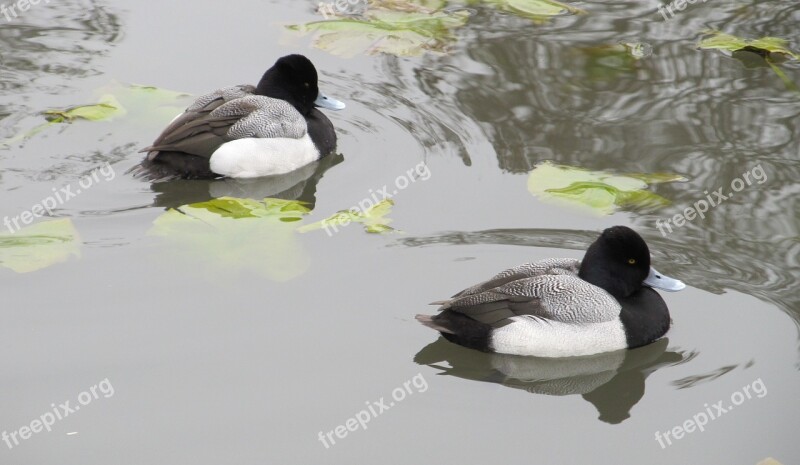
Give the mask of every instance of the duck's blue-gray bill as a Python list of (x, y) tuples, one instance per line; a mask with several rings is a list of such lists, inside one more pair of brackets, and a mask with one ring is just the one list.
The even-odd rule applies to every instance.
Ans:
[(322, 108), (333, 110), (343, 110), (346, 106), (343, 102), (333, 99), (320, 92), (317, 99), (314, 101), (315, 106)]
[(651, 267), (648, 277), (644, 280), (643, 284), (654, 288), (672, 292), (683, 290), (686, 286), (682, 281), (669, 277), (658, 272), (658, 271)]

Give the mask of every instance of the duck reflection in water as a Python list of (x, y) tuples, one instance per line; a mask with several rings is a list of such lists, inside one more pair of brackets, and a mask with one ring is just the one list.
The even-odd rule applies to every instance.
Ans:
[(273, 198), (306, 202), (309, 209), (313, 210), (315, 206), (317, 185), (327, 170), (341, 163), (344, 159), (341, 154), (334, 154), (286, 174), (249, 179), (224, 178), (209, 180), (178, 180), (151, 184), (151, 188), (156, 194), (153, 205), (169, 209), (195, 203), (203, 202), (222, 197), (244, 198), (258, 200)]
[(610, 352), (592, 356), (561, 358), (543, 358), (478, 352), (450, 343), (443, 338), (425, 347), (415, 356), (414, 361), (421, 365), (428, 365), (444, 374), (477, 381), (491, 382), (537, 394), (558, 396), (579, 395), (595, 406), (599, 413), (599, 420), (612, 424), (619, 424), (630, 417), (630, 409), (644, 397), (646, 377), (660, 368), (678, 364), (688, 357), (683, 354), (667, 350), (668, 338), (663, 338), (650, 345), (635, 349)]

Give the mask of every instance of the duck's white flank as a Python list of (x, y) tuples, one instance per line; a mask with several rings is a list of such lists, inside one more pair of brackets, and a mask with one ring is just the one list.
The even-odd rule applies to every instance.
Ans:
[(320, 154), (308, 133), (299, 139), (289, 138), (246, 138), (234, 140), (224, 144), (213, 153), (210, 160), (210, 167), (213, 172), (222, 175), (237, 178), (251, 178), (288, 173), (319, 159)]
[(509, 318), (514, 322), (493, 331), (490, 344), (494, 352), (516, 355), (546, 357), (559, 357), (582, 356), (623, 349), (627, 348), (627, 340), (622, 322), (618, 318), (611, 321), (581, 324), (553, 321), (527, 315)]

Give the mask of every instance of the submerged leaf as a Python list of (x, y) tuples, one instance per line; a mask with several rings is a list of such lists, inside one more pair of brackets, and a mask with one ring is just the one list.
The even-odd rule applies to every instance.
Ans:
[(91, 121), (100, 121), (113, 118), (112, 117), (125, 114), (126, 111), (113, 95), (105, 95), (98, 104), (77, 106), (62, 110), (58, 109), (47, 110), (43, 113), (48, 121), (55, 123), (64, 122), (72, 122), (78, 119), (83, 119)]
[(794, 52), (788, 48), (788, 41), (784, 39), (775, 37), (765, 37), (753, 40), (740, 38), (735, 36), (717, 31), (708, 31), (710, 35), (698, 42), (698, 48), (721, 50), (740, 60), (748, 68), (763, 66), (764, 63), (772, 69), (788, 89), (794, 92), (800, 93), (800, 89), (777, 65), (788, 59), (795, 60), (800, 59), (800, 54)]
[(310, 211), (303, 202), (269, 198), (259, 201), (226, 197), (215, 199), (169, 210), (156, 219), (149, 234), (166, 238), (173, 243), (172, 249), (194, 261), (198, 261), (216, 269), (222, 266), (259, 273), (274, 281), (287, 281), (303, 274), (309, 268), (310, 260), (295, 234), (295, 223)]
[(70, 219), (59, 219), (55, 220), (40, 222), (11, 233), (0, 233), (0, 266), (8, 268), (18, 273), (27, 273), (43, 269), (58, 263), (67, 261), (70, 256), (80, 256), (80, 243), (77, 232)]
[(385, 233), (395, 231), (395, 229), (387, 225), (393, 221), (386, 217), (391, 211), (394, 202), (389, 199), (385, 199), (365, 211), (359, 211), (355, 209), (347, 210), (342, 210), (323, 220), (297, 228), (299, 232), (307, 232), (315, 230), (324, 229), (330, 234), (331, 230), (336, 231), (352, 223), (360, 223), (364, 225), (364, 230), (369, 233)]
[(651, 209), (669, 205), (668, 200), (646, 189), (649, 183), (660, 183), (686, 180), (679, 175), (662, 173), (650, 174), (635, 173), (629, 174), (616, 174), (603, 171), (592, 171), (580, 168), (562, 165), (555, 165), (547, 161), (537, 166), (530, 174), (528, 181), (528, 189), (532, 194), (545, 200), (579, 207), (601, 215), (608, 215), (620, 208), (638, 208)]
[(363, 18), (340, 18), (324, 21), (317, 21), (304, 24), (287, 26), (289, 30), (296, 31), (303, 35), (314, 33), (313, 46), (339, 56), (350, 57), (363, 53), (370, 54), (385, 53), (400, 56), (416, 56), (428, 52), (445, 52), (447, 47), (455, 40), (452, 31), (466, 23), (469, 15), (466, 11), (446, 12), (397, 11), (384, 8), (369, 8)]
[(56, 124), (63, 123), (72, 123), (80, 120), (93, 121), (102, 121), (132, 115), (133, 119), (150, 123), (159, 126), (181, 112), (188, 104), (188, 94), (165, 90), (150, 86), (126, 85), (113, 81), (100, 89), (95, 93), (100, 96), (98, 103), (78, 106), (62, 109), (55, 109), (45, 110), (42, 114), (47, 121), (6, 140), (0, 142), (0, 147), (7, 146), (27, 140)]
[(759, 462), (757, 465), (783, 465), (778, 461), (773, 458), (769, 457)]
[(113, 95), (128, 111), (128, 117), (137, 124), (146, 125), (162, 126), (164, 122), (170, 120), (183, 111), (191, 103), (193, 96), (186, 93), (150, 86), (134, 84), (125, 84), (115, 81), (109, 83), (95, 92), (101, 95)]
[(771, 57), (772, 54), (780, 54), (795, 59), (800, 59), (800, 55), (794, 52), (788, 48), (788, 40), (775, 37), (765, 37), (753, 40), (740, 38), (735, 36), (717, 31), (709, 31), (709, 36), (699, 41), (698, 46), (701, 49), (714, 49), (728, 52), (745, 51), (750, 51), (765, 57)]
[(479, 3), (492, 5), (502, 11), (507, 12), (539, 22), (542, 22), (551, 17), (570, 14), (582, 14), (586, 11), (555, 0), (473, 0), (469, 3)]

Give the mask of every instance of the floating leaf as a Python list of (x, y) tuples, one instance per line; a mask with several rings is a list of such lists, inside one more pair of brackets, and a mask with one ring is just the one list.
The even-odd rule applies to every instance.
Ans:
[(114, 118), (112, 117), (124, 115), (126, 111), (113, 95), (104, 95), (98, 103), (94, 104), (77, 106), (64, 109), (52, 109), (42, 112), (47, 122), (33, 128), (18, 135), (0, 142), (0, 147), (7, 146), (29, 139), (44, 130), (55, 124), (62, 123), (71, 123), (77, 120), (99, 121)]
[(590, 81), (611, 82), (618, 82), (621, 75), (634, 73), (637, 67), (637, 58), (633, 56), (628, 46), (621, 44), (601, 44), (577, 48), (585, 57), (586, 74)]
[(43, 113), (48, 121), (56, 123), (63, 122), (72, 122), (79, 119), (83, 119), (91, 121), (100, 121), (110, 119), (115, 116), (123, 115), (127, 112), (113, 95), (104, 95), (101, 99), (99, 103), (95, 104), (77, 106), (62, 110), (58, 109), (47, 110)]
[(114, 81), (95, 92), (100, 96), (98, 103), (78, 106), (62, 109), (52, 109), (41, 112), (47, 122), (36, 126), (13, 137), (0, 142), (0, 147), (7, 146), (25, 141), (40, 133), (53, 125), (61, 123), (71, 123), (83, 120), (88, 121), (103, 121), (128, 116), (130, 112), (136, 120), (159, 126), (181, 112), (188, 104), (188, 94), (165, 90), (147, 86), (131, 85), (124, 85)]
[(397, 11), (385, 8), (369, 8), (363, 18), (346, 18), (312, 22), (300, 25), (291, 25), (286, 28), (304, 35), (314, 33), (313, 46), (339, 56), (350, 57), (363, 53), (370, 54), (385, 53), (400, 56), (417, 56), (427, 52), (444, 53), (449, 45), (455, 40), (452, 31), (466, 23), (469, 15), (466, 11), (447, 12), (439, 11), (430, 12), (416, 11)]
[(154, 225), (149, 234), (166, 238), (173, 243), (172, 249), (192, 260), (200, 261), (217, 270), (220, 266), (257, 272), (275, 281), (287, 281), (301, 275), (309, 268), (310, 260), (297, 238), (295, 223), (310, 211), (303, 202), (269, 198), (259, 201), (226, 197), (216, 199), (169, 210), (155, 220)]
[(586, 11), (554, 0), (474, 0), (469, 3), (480, 3), (493, 5), (500, 10), (507, 12), (539, 22), (543, 22), (551, 17), (556, 16), (570, 14), (582, 14)]
[(629, 55), (636, 59), (641, 59), (649, 57), (652, 53), (653, 49), (651, 45), (645, 42), (621, 42), (620, 45), (624, 47)]
[(788, 48), (788, 41), (784, 39), (775, 37), (765, 37), (753, 40), (740, 38), (735, 36), (717, 31), (708, 31), (709, 36), (699, 41), (697, 46), (701, 49), (708, 49), (719, 50), (729, 53), (734, 57), (739, 59), (748, 67), (754, 67), (748, 64), (752, 57), (760, 57), (776, 74), (789, 90), (800, 93), (800, 89), (777, 65), (788, 59), (795, 60), (800, 59), (800, 54), (794, 52)]
[(177, 115), (183, 112), (193, 99), (191, 94), (150, 86), (134, 84), (123, 84), (117, 81), (112, 81), (95, 92), (99, 95), (112, 95), (126, 108), (128, 113), (127, 117), (136, 124), (147, 126), (151, 125), (161, 127), (165, 121), (169, 121)]
[(70, 256), (80, 256), (78, 235), (70, 219), (58, 219), (50, 221), (39, 222), (12, 233), (0, 233), (0, 266), (8, 268), (18, 273), (27, 273), (43, 269), (58, 263), (67, 261)]
[(393, 221), (386, 217), (390, 212), (394, 203), (391, 199), (386, 199), (364, 211), (359, 211), (354, 209), (348, 210), (342, 210), (323, 220), (297, 228), (299, 232), (308, 232), (313, 230), (324, 229), (330, 234), (352, 223), (360, 223), (364, 225), (364, 230), (369, 233), (385, 233), (394, 231), (396, 230), (387, 225)]
[(800, 59), (800, 56), (788, 48), (788, 41), (784, 39), (775, 37), (765, 37), (753, 40), (740, 38), (735, 36), (717, 31), (708, 31), (709, 36), (701, 40), (698, 44), (699, 49), (714, 49), (728, 52), (745, 51), (751, 51), (765, 57), (771, 56), (773, 54), (780, 54), (795, 60)]
[(767, 458), (759, 462), (757, 465), (782, 465), (780, 462), (770, 457)]
[(677, 181), (686, 181), (683, 177), (673, 174), (658, 173), (654, 174), (616, 174), (603, 171), (592, 171), (580, 168), (562, 165), (554, 165), (548, 161), (537, 166), (530, 174), (528, 181), (528, 189), (532, 194), (545, 200), (580, 207), (596, 214), (605, 215), (611, 214), (619, 208), (658, 208), (669, 204), (668, 200), (656, 194), (646, 190), (649, 183), (659, 183)]

